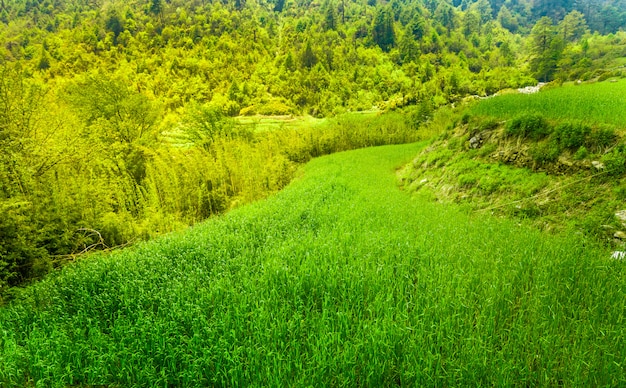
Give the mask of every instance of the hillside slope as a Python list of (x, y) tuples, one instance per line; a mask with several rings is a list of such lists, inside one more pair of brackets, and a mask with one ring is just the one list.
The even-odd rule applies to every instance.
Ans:
[(48, 385), (179, 386), (235, 385), (250, 386), (386, 386), (530, 385), (617, 386), (626, 384), (625, 263), (610, 259), (606, 251), (570, 236), (549, 236), (511, 222), (481, 217), (470, 217), (454, 208), (423, 201), (398, 190), (393, 170), (410, 160), (424, 145), (413, 144), (352, 151), (312, 160), (283, 192), (177, 234), (173, 234), (109, 256), (93, 257), (69, 266), (24, 291), (17, 299), (0, 310), (0, 386)]
[[(605, 82), (551, 88), (534, 95), (510, 94), (484, 100), (453, 113), (447, 112), (430, 125), (439, 125), (440, 136), (414, 159), (401, 174), (407, 189), (442, 202), (457, 202), (481, 214), (492, 214), (523, 219), (542, 229), (572, 233), (601, 240), (605, 243), (623, 247), (626, 236), (623, 213), (626, 196), (626, 122), (623, 115), (626, 110), (626, 81), (613, 79)], [(448, 125), (443, 131), (441, 125)]]

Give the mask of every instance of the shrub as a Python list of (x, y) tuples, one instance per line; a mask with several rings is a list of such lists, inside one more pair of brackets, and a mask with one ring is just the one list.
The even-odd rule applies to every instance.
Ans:
[(610, 152), (602, 156), (601, 160), (605, 167), (609, 175), (620, 175), (626, 171), (626, 146), (622, 144), (614, 149)]
[(502, 179), (497, 176), (485, 175), (481, 177), (478, 183), (478, 187), (482, 190), (485, 195), (491, 194), (499, 190), (502, 183)]
[(621, 75), (621, 71), (617, 70), (613, 71), (611, 71), (603, 72), (603, 73), (599, 75), (598, 80), (600, 82), (616, 77), (620, 77)]
[(461, 118), (461, 123), (465, 125), (466, 124), (468, 124), (471, 118), (471, 114), (468, 112), (464, 112), (464, 113)]
[(409, 118), (410, 122), (415, 129), (419, 128), (421, 124), (425, 123), (432, 118), (434, 111), (434, 103), (429, 100), (423, 100), (419, 105), (412, 109), (409, 114)]
[(577, 149), (583, 145), (591, 132), (591, 128), (589, 126), (579, 123), (573, 123), (567, 122), (559, 125), (554, 129), (553, 136), (561, 147), (572, 150)]
[(585, 146), (593, 152), (600, 152), (606, 148), (614, 144), (617, 139), (617, 136), (613, 128), (607, 127), (595, 129), (588, 135), (585, 142)]
[(471, 187), (477, 183), (479, 179), (474, 175), (472, 174), (463, 174), (458, 177), (458, 179), (459, 185), (463, 187)]
[(621, 201), (622, 201), (626, 200), (626, 184), (624, 183), (613, 189), (613, 191), (615, 194), (617, 199)]
[(588, 151), (586, 147), (585, 146), (581, 146), (572, 157), (576, 160), (581, 160), (587, 157), (588, 155)]
[(32, 208), (26, 203), (12, 202), (9, 200), (0, 200), (0, 208), (2, 212), (0, 219), (0, 295), (6, 287), (18, 284), (26, 279), (33, 278), (44, 274), (38, 268), (43, 263), (50, 263), (48, 252), (40, 246), (40, 241), (38, 241), (36, 221), (28, 213)]
[(525, 114), (512, 119), (507, 125), (505, 131), (508, 136), (517, 136), (534, 140), (539, 140), (550, 134), (551, 130), (551, 126), (543, 116), (536, 114)]
[(553, 141), (548, 141), (546, 142), (539, 143), (529, 149), (529, 153), (532, 158), (536, 163), (541, 164), (552, 162), (556, 161), (560, 154), (560, 149), (557, 143)]

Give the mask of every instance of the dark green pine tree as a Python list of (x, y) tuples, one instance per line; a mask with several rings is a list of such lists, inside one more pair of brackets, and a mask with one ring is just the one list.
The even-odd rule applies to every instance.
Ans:
[(540, 1), (533, 2), (533, 9), (532, 11), (536, 19), (537, 18), (547, 16), (554, 20), (560, 20), (572, 9), (573, 1), (569, 0), (544, 0)]
[(324, 24), (323, 26), (325, 30), (336, 30), (337, 19), (336, 12), (332, 1), (326, 1), (324, 7)]
[(163, 11), (164, 7), (163, 4), (163, 0), (150, 0), (150, 4), (149, 9), (152, 14), (156, 16), (162, 21), (163, 17)]
[(317, 63), (317, 58), (311, 47), (310, 41), (307, 41), (305, 47), (305, 48), (302, 54), (302, 65), (307, 68), (309, 69), (316, 65)]
[(378, 8), (374, 17), (372, 28), (372, 36), (374, 41), (383, 51), (388, 52), (395, 44), (395, 34), (393, 26), (393, 17), (391, 11), (386, 7), (382, 8)]
[(424, 18), (420, 15), (416, 14), (407, 26), (407, 30), (410, 32), (415, 40), (418, 41), (422, 39), (426, 32), (426, 22)]
[(456, 17), (454, 7), (447, 1), (441, 1), (437, 7), (434, 13), (434, 19), (444, 26), (450, 35), (450, 31), (456, 28)]
[(121, 17), (119, 12), (115, 9), (111, 9), (108, 13), (105, 23), (106, 30), (113, 32), (114, 36), (114, 41), (116, 41), (121, 32), (124, 30), (122, 17)]
[(546, 82), (552, 80), (555, 71), (556, 71), (558, 60), (563, 50), (563, 41), (558, 35), (552, 21), (553, 20), (546, 16), (538, 20), (531, 32), (531, 37), (533, 57), (530, 63), (530, 67), (536, 79)]
[(282, 12), (283, 9), (285, 4), (285, 0), (276, 0), (274, 3), (274, 11), (277, 12)]
[(50, 64), (51, 61), (50, 56), (45, 47), (43, 44), (38, 63), (38, 69), (41, 70), (45, 70), (49, 69), (51, 65)]

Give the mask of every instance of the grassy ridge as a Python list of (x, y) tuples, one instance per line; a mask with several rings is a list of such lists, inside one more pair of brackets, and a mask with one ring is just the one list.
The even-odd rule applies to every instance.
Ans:
[(525, 113), (540, 113), (549, 119), (558, 120), (576, 120), (592, 124), (604, 123), (622, 129), (626, 127), (626, 79), (622, 79), (617, 82), (606, 82), (577, 85), (569, 85), (548, 90), (533, 95), (517, 94), (504, 95), (482, 101), (470, 110), (470, 114), (496, 117), (500, 119), (510, 119)]
[(615, 236), (620, 236), (625, 225), (614, 215), (623, 208), (626, 197), (626, 146), (624, 141), (626, 117), (626, 81), (601, 82), (548, 89), (532, 95), (516, 94), (505, 95), (483, 100), (453, 112), (439, 111), (429, 125), (431, 134), (439, 129), (439, 134), (428, 148), (419, 154), (403, 172), (406, 189), (442, 202), (456, 202), (476, 211), (525, 220), (544, 230), (581, 234), (598, 239), (608, 245), (624, 246)]
[(409, 160), (423, 145), (415, 144), (353, 151), (313, 160), (287, 189), (265, 201), (246, 206), (180, 234), (174, 234), (119, 253), (77, 263), (25, 290), (18, 300), (0, 310), (0, 386), (24, 386), (26, 381), (46, 386), (105, 384), (124, 386), (196, 386), (217, 385), (262, 386), (417, 385), (534, 385), (617, 386), (626, 384), (625, 263), (608, 259), (606, 252), (569, 236), (551, 237), (506, 221), (468, 217), (455, 209), (415, 199), (397, 189), (393, 169)]

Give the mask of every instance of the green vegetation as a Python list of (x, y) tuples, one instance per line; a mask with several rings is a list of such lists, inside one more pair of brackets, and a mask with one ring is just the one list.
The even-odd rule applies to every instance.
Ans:
[(7, 386), (119, 385), (124, 386), (272, 385), (277, 386), (328, 385), (374, 386), (405, 385), (531, 385), (618, 386), (626, 383), (624, 369), (625, 349), (624, 262), (609, 259), (608, 252), (574, 235), (549, 236), (508, 221), (468, 215), (451, 206), (443, 206), (409, 196), (397, 189), (393, 170), (407, 161), (424, 146), (419, 144), (367, 149), (316, 159), (304, 167), (302, 177), (278, 194), (191, 228), (117, 253), (93, 256), (68, 266), (19, 293), (16, 300), (0, 310), (0, 381)]
[(507, 136), (516, 136), (538, 140), (543, 138), (550, 133), (549, 125), (542, 115), (534, 114), (529, 114), (516, 117), (507, 123), (505, 131)]
[(626, 101), (624, 97), (626, 90), (626, 80), (622, 79), (616, 82), (605, 82), (575, 85), (565, 85), (561, 87), (551, 88), (540, 93), (531, 95), (521, 94), (508, 94), (485, 100), (469, 109), (470, 115), (478, 116), (493, 117), (503, 120), (513, 119), (523, 114), (541, 114), (545, 119), (558, 121), (563, 120), (577, 121), (590, 125), (598, 125), (605, 124), (620, 130), (626, 129)]
[[(315, 156), (357, 147), (413, 141), (436, 132), (421, 129), (438, 108), (460, 103), (468, 95), (489, 96), (503, 89), (523, 87), (542, 81), (613, 79), (621, 77), (626, 39), (623, 1), (552, 1), (549, 6), (528, 0), (431, 1), (241, 0), (207, 1), (192, 0), (90, 1), (13, 0), (0, 3), (0, 295), (9, 287), (37, 279), (76, 256), (95, 249), (111, 249), (185, 227), (281, 189), (291, 179), (297, 166)], [(534, 152), (536, 162), (550, 163), (556, 154), (554, 144), (542, 144)], [(605, 156), (605, 162), (619, 172), (621, 154)], [(372, 112), (392, 112), (381, 119)]]
[[(0, 222), (0, 290), (43, 275), (59, 264), (96, 248), (106, 249), (185, 227), (241, 204), (257, 200), (284, 187), (292, 178), (297, 166), (317, 156), (350, 149), (380, 145), (413, 142), (420, 135), (401, 113), (344, 115), (324, 120), (302, 120), (285, 127), (277, 120), (257, 125), (255, 121), (238, 123), (209, 106), (192, 106), (176, 129), (160, 136), (148, 129), (155, 122), (146, 115), (136, 116), (137, 120), (119, 119), (131, 110), (143, 111), (147, 102), (138, 95), (112, 100), (106, 105), (102, 96), (86, 92), (72, 98), (94, 98), (93, 110), (84, 111), (89, 126), (84, 133), (68, 142), (62, 126), (57, 138), (47, 139), (51, 148), (42, 150), (37, 142), (43, 121), (32, 124), (32, 133), (5, 138), (6, 149), (15, 153), (4, 153), (6, 170), (0, 170), (4, 188), (10, 190), (1, 203), (4, 214)], [(42, 105), (31, 111), (43, 120), (46, 106)]]
[[(626, 95), (626, 83), (622, 81), (614, 83), (606, 82), (549, 89), (533, 95), (508, 94), (484, 100), (455, 112), (442, 112), (445, 119), (434, 120), (432, 126), (438, 128), (440, 135), (426, 151), (421, 153), (401, 174), (406, 186), (411, 190), (441, 201), (462, 203), (473, 211), (523, 219), (544, 230), (565, 231), (594, 238), (611, 245), (622, 246), (622, 241), (612, 238), (626, 227), (614, 214), (623, 209), (626, 164), (626, 152), (623, 138), (625, 121), (620, 121), (626, 109), (626, 100), (616, 97)], [(434, 123), (448, 123), (449, 127)]]
[[(577, 1), (489, 0), (221, 0), (101, 0), (0, 0), (0, 386), (387, 385), (624, 385), (623, 263), (607, 261), (605, 248), (626, 235), (616, 214), (626, 199), (625, 82), (626, 0)], [(396, 189), (392, 170), (419, 154), (401, 173), (405, 188), (422, 194), (414, 199)], [(344, 153), (307, 163), (323, 155), (367, 147), (411, 143), (434, 138), (433, 142)], [(534, 96), (505, 93), (542, 81), (551, 83)], [(431, 199), (459, 202), (477, 215), (466, 215), (456, 207), (431, 204)], [(484, 214), (511, 216), (523, 225), (483, 218)], [(529, 226), (570, 233), (544, 236)], [(469, 105), (465, 102), (497, 94), (505, 95)]]

